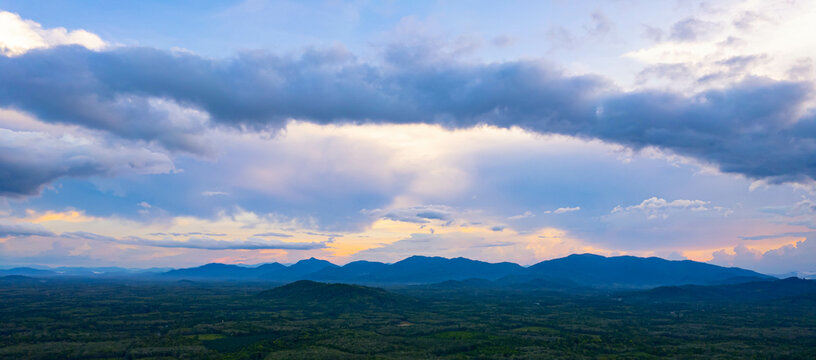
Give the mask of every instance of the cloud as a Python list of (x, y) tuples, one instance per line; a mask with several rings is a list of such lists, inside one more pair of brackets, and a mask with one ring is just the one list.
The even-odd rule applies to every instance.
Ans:
[(664, 31), (659, 28), (643, 24), (643, 36), (648, 39), (653, 40), (651, 41), (657, 42), (661, 41), (663, 39)]
[(534, 215), (531, 211), (525, 211), (524, 213), (508, 217), (507, 219), (510, 220), (516, 220), (528, 218), (535, 217), (535, 213)]
[(154, 232), (156, 233), (151, 233), (147, 235), (154, 236), (175, 236), (173, 237), (185, 236), (202, 235), (210, 237), (215, 236), (225, 236), (228, 234), (222, 233), (213, 233), (191, 232), (181, 233), (173, 232), (169, 233), (159, 232)]
[(69, 239), (81, 239), (112, 242), (123, 244), (132, 245), (165, 248), (202, 249), (207, 250), (262, 250), (269, 249), (292, 250), (309, 250), (322, 249), (326, 248), (326, 242), (288, 242), (269, 240), (253, 239), (238, 241), (219, 240), (203, 237), (198, 237), (190, 238), (185, 241), (165, 239), (161, 240), (153, 240), (130, 236), (122, 238), (116, 238), (85, 232), (68, 232), (61, 234), (61, 237)]
[(587, 27), (588, 33), (593, 36), (602, 36), (607, 34), (614, 29), (614, 24), (603, 12), (599, 11), (594, 11), (591, 15), (591, 25)]
[(261, 237), (281, 237), (288, 238), (293, 236), (289, 234), (288, 234), (272, 232), (267, 232), (265, 233), (261, 233), (255, 234), (252, 236)]
[(80, 132), (39, 131), (13, 130), (2, 128), (2, 115), (0, 115), (0, 196), (18, 197), (37, 194), (46, 185), (61, 177), (87, 178), (93, 176), (115, 176), (125, 174), (155, 174), (172, 172), (175, 168), (173, 162), (166, 154), (148, 149), (135, 144), (119, 143), (111, 143), (102, 137), (90, 133)]
[(205, 191), (201, 193), (204, 196), (208, 196), (206, 197), (213, 196), (228, 196), (231, 194), (227, 192), (217, 191)]
[(639, 84), (643, 84), (650, 80), (657, 78), (666, 79), (670, 81), (685, 80), (695, 76), (695, 75), (689, 65), (681, 63), (668, 63), (670, 64), (661, 63), (659, 64), (651, 65), (647, 66), (636, 75), (636, 82)]
[[(209, 121), (240, 127), (269, 127), (279, 130), (291, 117), (321, 123), (349, 122), (436, 123), (451, 127), (470, 127), (483, 122), (503, 127), (516, 126), (536, 132), (597, 138), (639, 149), (652, 146), (666, 149), (716, 165), (723, 171), (776, 182), (801, 182), (816, 177), (814, 165), (816, 118), (802, 114), (804, 105), (813, 95), (812, 84), (754, 78), (721, 90), (707, 90), (688, 96), (670, 92), (650, 90), (622, 92), (610, 86), (606, 80), (595, 76), (568, 76), (541, 62), (519, 61), (483, 65), (459, 63), (450, 59), (438, 60), (431, 66), (418, 64), (394, 67), (363, 63), (346, 53), (309, 51), (296, 57), (244, 53), (228, 60), (212, 60), (189, 54), (178, 54), (145, 48), (119, 48), (98, 53), (75, 47), (60, 47), (0, 60), (0, 104), (22, 108), (47, 121), (70, 122), (132, 138), (156, 141), (167, 148), (200, 152), (195, 135)], [(180, 113), (185, 109), (199, 109), (205, 113), (192, 129), (173, 125), (177, 115), (158, 110), (158, 101)]]
[(0, 223), (0, 238), (11, 237), (41, 236), (53, 236), (54, 234), (46, 229), (46, 228), (38, 224), (22, 223), (12, 224), (4, 223)]
[(9, 56), (15, 56), (20, 55), (30, 50), (70, 44), (80, 45), (93, 50), (100, 50), (106, 46), (105, 42), (97, 35), (81, 29), (69, 31), (61, 27), (49, 29), (44, 29), (41, 24), (28, 20), (24, 20), (17, 14), (5, 11), (0, 11), (0, 55)]
[[(647, 67), (681, 65), (687, 70), (687, 79), (652, 79), (652, 86), (665, 86), (687, 92), (695, 92), (707, 88), (726, 88), (752, 77), (765, 77), (779, 80), (812, 81), (814, 74), (806, 68), (816, 49), (816, 40), (801, 36), (816, 19), (816, 3), (808, 2), (762, 1), (741, 1), (715, 11), (702, 11), (672, 25), (669, 36), (660, 39), (655, 33), (656, 43), (623, 55), (644, 63)], [(740, 68), (726, 66), (729, 58), (752, 58), (759, 60), (746, 63)]]
[(425, 219), (434, 220), (448, 220), (449, 214), (445, 212), (436, 210), (427, 210), (416, 213), (416, 217)]
[(430, 220), (438, 220), (447, 221), (452, 219), (453, 209), (447, 206), (435, 205), (424, 205), (405, 208), (399, 208), (388, 210), (376, 209), (378, 210), (364, 210), (364, 214), (370, 214), (385, 219), (404, 222), (424, 224), (430, 222)]
[(569, 30), (562, 26), (553, 26), (548, 30), (546, 34), (546, 38), (550, 45), (551, 50), (562, 49), (571, 49), (577, 46), (579, 42), (576, 36)]
[(515, 39), (509, 36), (505, 35), (501, 35), (494, 37), (491, 42), (495, 46), (500, 48), (504, 48), (512, 46), (515, 42)]
[(816, 202), (807, 197), (803, 197), (791, 205), (763, 207), (759, 209), (760, 212), (773, 215), (775, 217), (774, 221), (780, 223), (785, 223), (789, 225), (800, 226), (805, 226), (811, 229), (816, 229), (816, 221), (814, 221), (814, 215), (816, 215)]
[(794, 244), (785, 245), (778, 248), (765, 251), (754, 250), (742, 244), (735, 247), (729, 251), (721, 250), (714, 253), (711, 263), (726, 266), (736, 266), (750, 269), (770, 274), (783, 274), (791, 272), (800, 272), (810, 274), (816, 273), (816, 264), (813, 260), (816, 256), (816, 239), (812, 236), (808, 236), (805, 240), (798, 241)]
[(768, 22), (773, 22), (773, 20), (755, 11), (748, 10), (742, 13), (733, 21), (733, 25), (738, 28), (742, 30), (749, 31), (755, 28), (759, 23)]
[(639, 213), (646, 214), (648, 219), (652, 219), (661, 218), (665, 219), (669, 217), (669, 212), (679, 210), (695, 212), (701, 212), (714, 211), (726, 215), (730, 214), (729, 210), (719, 206), (710, 206), (710, 201), (680, 199), (669, 201), (662, 198), (652, 197), (643, 201), (639, 204), (625, 207), (617, 206), (613, 208), (610, 214)]
[(805, 237), (814, 235), (816, 232), (810, 231), (806, 232), (790, 232), (775, 234), (766, 235), (748, 236), (740, 236), (740, 239), (745, 240), (759, 240), (774, 239), (790, 237)]
[(692, 41), (697, 40), (709, 34), (719, 26), (715, 23), (694, 18), (688, 18), (683, 20), (679, 21), (672, 25), (669, 38), (673, 40), (684, 41)]
[(558, 208), (554, 210), (550, 211), (551, 210), (545, 211), (545, 213), (550, 214), (561, 214), (565, 213), (578, 211), (582, 209), (578, 206), (574, 207), (566, 207)]

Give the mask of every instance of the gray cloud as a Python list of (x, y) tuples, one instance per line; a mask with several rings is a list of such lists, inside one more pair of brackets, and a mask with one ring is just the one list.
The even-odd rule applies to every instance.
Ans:
[(201, 249), (210, 250), (249, 250), (272, 249), (295, 250), (310, 250), (326, 248), (326, 242), (285, 242), (273, 240), (252, 239), (240, 241), (233, 241), (219, 240), (203, 237), (196, 237), (190, 238), (185, 241), (168, 239), (158, 240), (145, 239), (133, 236), (122, 238), (116, 238), (85, 232), (70, 232), (61, 234), (61, 237), (71, 239), (81, 239), (112, 242), (133, 245), (167, 248)]
[(664, 32), (660, 28), (647, 25), (643, 24), (643, 36), (646, 38), (651, 40), (655, 42), (658, 42), (662, 40)]
[(571, 49), (577, 46), (578, 40), (576, 36), (571, 32), (567, 29), (561, 26), (554, 26), (549, 29), (546, 34), (546, 37), (550, 45), (551, 50), (562, 49)]
[(128, 102), (122, 99), (161, 98), (206, 111), (215, 123), (248, 128), (282, 128), (290, 117), (321, 123), (350, 122), (404, 123), (435, 123), (450, 127), (467, 127), (482, 123), (503, 127), (515, 126), (541, 133), (557, 133), (615, 142), (637, 149), (653, 145), (716, 165), (723, 171), (766, 179), (771, 183), (801, 181), (816, 176), (816, 118), (797, 118), (805, 101), (813, 95), (811, 84), (751, 78), (725, 89), (705, 91), (691, 96), (656, 90), (621, 92), (598, 76), (567, 76), (541, 62), (522, 61), (488, 64), (466, 64), (396, 45), (389, 48), (385, 65), (363, 63), (341, 50), (307, 51), (297, 57), (247, 53), (225, 60), (210, 60), (190, 54), (180, 54), (145, 48), (121, 48), (97, 53), (76, 47), (61, 47), (30, 52), (14, 58), (0, 58), (0, 105), (21, 108), (47, 121), (70, 122), (111, 132), (127, 138), (143, 138), (175, 148), (197, 151), (194, 147), (180, 146), (193, 133), (167, 125), (169, 117), (151, 113), (150, 105), (140, 101)]
[(692, 70), (688, 65), (680, 63), (670, 63), (672, 64), (663, 63), (661, 64), (652, 65), (646, 67), (637, 74), (636, 78), (637, 84), (643, 84), (652, 79), (665, 79), (673, 81), (682, 81), (691, 78), (694, 74)]
[(281, 233), (269, 232), (265, 232), (267, 233), (262, 233), (254, 234), (254, 236), (259, 237), (282, 237), (287, 238), (292, 237), (292, 235)]
[(176, 233), (168, 233), (159, 232), (155, 233), (151, 233), (147, 235), (154, 236), (171, 236), (175, 237), (184, 236), (190, 236), (199, 235), (208, 236), (214, 236), (218, 237), (222, 236), (226, 236), (228, 234), (222, 233), (204, 233), (198, 232)]
[(472, 247), (477, 248), (484, 247), (482, 248), (501, 247), (505, 247), (518, 245), (517, 243), (509, 242), (497, 242), (493, 243), (490, 243), (473, 245)]
[(145, 174), (166, 173), (175, 169), (173, 163), (167, 155), (141, 147), (124, 144), (107, 144), (105, 140), (92, 137), (82, 137), (75, 134), (64, 134), (60, 136), (41, 132), (27, 131), (16, 131), (0, 128), (0, 196), (16, 197), (36, 194), (47, 184), (61, 177), (72, 177), (109, 176), (127, 173), (138, 173)]
[(502, 48), (509, 47), (513, 45), (515, 41), (512, 37), (505, 35), (501, 35), (494, 37), (492, 40), (492, 44), (497, 47)]
[(6, 224), (0, 223), (0, 238), (11, 237), (38, 236), (51, 236), (55, 235), (42, 226), (37, 224), (26, 223), (10, 224)]
[(607, 34), (614, 29), (614, 23), (601, 11), (594, 11), (591, 16), (591, 24), (587, 28), (588, 33), (593, 36), (601, 36)]
[(733, 25), (741, 30), (745, 31), (749, 31), (753, 29), (758, 24), (764, 22), (771, 22), (774, 21), (758, 13), (751, 11), (744, 12), (738, 17), (733, 21)]
[(717, 28), (717, 24), (715, 23), (705, 21), (694, 18), (689, 18), (679, 21), (672, 25), (669, 37), (670, 39), (680, 41), (693, 41), (703, 37), (711, 31)]
[(429, 220), (450, 220), (453, 215), (453, 209), (447, 206), (435, 205), (424, 205), (405, 208), (399, 208), (386, 211), (378, 209), (376, 210), (366, 210), (362, 213), (371, 214), (386, 219), (397, 221), (416, 223), (424, 224), (429, 222)]
[(752, 236), (740, 236), (740, 239), (745, 240), (760, 240), (781, 238), (788, 237), (807, 237), (816, 234), (816, 232), (811, 231), (807, 232), (789, 232), (777, 234), (764, 235)]

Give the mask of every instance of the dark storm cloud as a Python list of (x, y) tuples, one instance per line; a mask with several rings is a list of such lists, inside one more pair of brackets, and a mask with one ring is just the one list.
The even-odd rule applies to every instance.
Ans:
[(146, 239), (132, 236), (123, 238), (116, 238), (85, 232), (69, 232), (61, 234), (61, 237), (69, 239), (83, 239), (88, 240), (113, 242), (123, 244), (154, 247), (167, 248), (202, 249), (207, 250), (256, 250), (271, 249), (294, 250), (310, 250), (326, 248), (326, 242), (285, 242), (273, 240), (249, 239), (250, 240), (232, 241), (219, 240), (202, 237), (190, 238), (184, 241), (170, 239), (156, 240)]
[[(121, 48), (99, 53), (72, 46), (34, 51), (12, 58), (0, 58), (0, 106), (17, 107), (48, 121), (69, 122), (107, 131), (128, 138), (140, 138), (159, 142), (167, 147), (196, 151), (186, 139), (198, 130), (177, 127), (167, 115), (154, 114), (144, 98), (161, 98), (206, 111), (216, 124), (250, 128), (282, 128), (290, 117), (321, 123), (352, 122), (402, 123), (435, 123), (450, 127), (467, 127), (482, 123), (503, 127), (515, 126), (541, 133), (557, 133), (614, 142), (638, 149), (653, 145), (714, 164), (724, 171), (777, 182), (798, 181), (816, 177), (816, 129), (813, 118), (797, 118), (803, 104), (812, 94), (812, 85), (805, 83), (750, 79), (722, 90), (712, 90), (689, 96), (659, 91), (622, 92), (598, 76), (567, 76), (540, 62), (522, 61), (487, 64), (468, 64), (451, 60), (425, 47), (389, 46), (383, 64), (363, 63), (344, 50), (307, 51), (298, 56), (277, 56), (261, 53), (245, 53), (224, 61), (146, 48)], [(673, 29), (673, 36), (690, 37), (679, 30), (688, 24)]]

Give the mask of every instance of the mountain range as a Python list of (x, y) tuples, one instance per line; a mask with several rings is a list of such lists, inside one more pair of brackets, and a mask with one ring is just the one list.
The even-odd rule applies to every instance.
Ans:
[(676, 261), (653, 257), (648, 258), (629, 256), (606, 257), (592, 254), (575, 254), (566, 257), (543, 261), (528, 267), (509, 262), (491, 263), (459, 257), (455, 258), (412, 256), (394, 263), (356, 261), (340, 266), (325, 260), (309, 258), (287, 266), (279, 263), (268, 263), (252, 267), (232, 264), (212, 263), (196, 267), (170, 270), (162, 269), (137, 270), (118, 268), (55, 268), (51, 269), (17, 268), (0, 270), (0, 276), (19, 275), (34, 277), (122, 277), (161, 280), (226, 281), (242, 281), (286, 283), (300, 280), (371, 285), (396, 285), (441, 284), (441, 286), (456, 287), (549, 288), (557, 289), (576, 288), (653, 288), (662, 286), (731, 284), (770, 279), (774, 277), (739, 268), (724, 267), (688, 260)]
[(161, 278), (170, 279), (256, 281), (286, 282), (305, 280), (375, 285), (406, 285), (479, 280), (485, 286), (629, 288), (647, 288), (678, 285), (711, 285), (746, 282), (774, 278), (746, 269), (723, 267), (689, 260), (675, 261), (652, 257), (646, 258), (630, 256), (607, 257), (590, 254), (577, 254), (562, 258), (544, 261), (528, 267), (509, 262), (491, 263), (463, 258), (453, 258), (413, 256), (392, 264), (367, 261), (355, 261), (340, 267), (327, 261), (313, 258), (302, 260), (289, 266), (273, 263), (252, 267), (214, 263), (192, 268), (172, 270), (159, 274)]

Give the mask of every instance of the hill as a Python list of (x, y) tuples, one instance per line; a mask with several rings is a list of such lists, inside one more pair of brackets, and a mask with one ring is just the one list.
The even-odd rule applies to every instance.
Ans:
[(389, 265), (384, 263), (367, 261), (362, 260), (351, 262), (341, 267), (334, 267), (326, 268), (308, 275), (306, 279), (321, 281), (358, 281), (370, 277), (387, 269)]
[(44, 280), (32, 277), (21, 275), (8, 275), (4, 276), (0, 276), (0, 283), (13, 284), (33, 284), (42, 282), (46, 280)]
[(268, 277), (273, 279), (298, 280), (306, 278), (310, 274), (326, 269), (332, 269), (340, 267), (328, 261), (319, 259), (312, 257), (312, 258), (301, 260), (281, 271), (276, 273), (270, 272), (263, 275), (264, 278)]
[(59, 274), (54, 271), (37, 269), (26, 267), (11, 268), (13, 269), (0, 270), (0, 276), (18, 275), (27, 276), (41, 276), (39, 277), (48, 276), (54, 276)]
[(389, 307), (404, 303), (407, 299), (401, 296), (390, 293), (383, 289), (358, 285), (331, 283), (324, 283), (307, 280), (301, 280), (258, 293), (259, 298), (274, 300), (283, 304), (324, 308), (334, 311), (362, 309), (376, 307)]
[(216, 263), (211, 263), (202, 266), (191, 268), (171, 270), (162, 274), (167, 277), (186, 278), (209, 279), (215, 280), (234, 279), (253, 279), (256, 272), (256, 268), (251, 268), (235, 265)]

